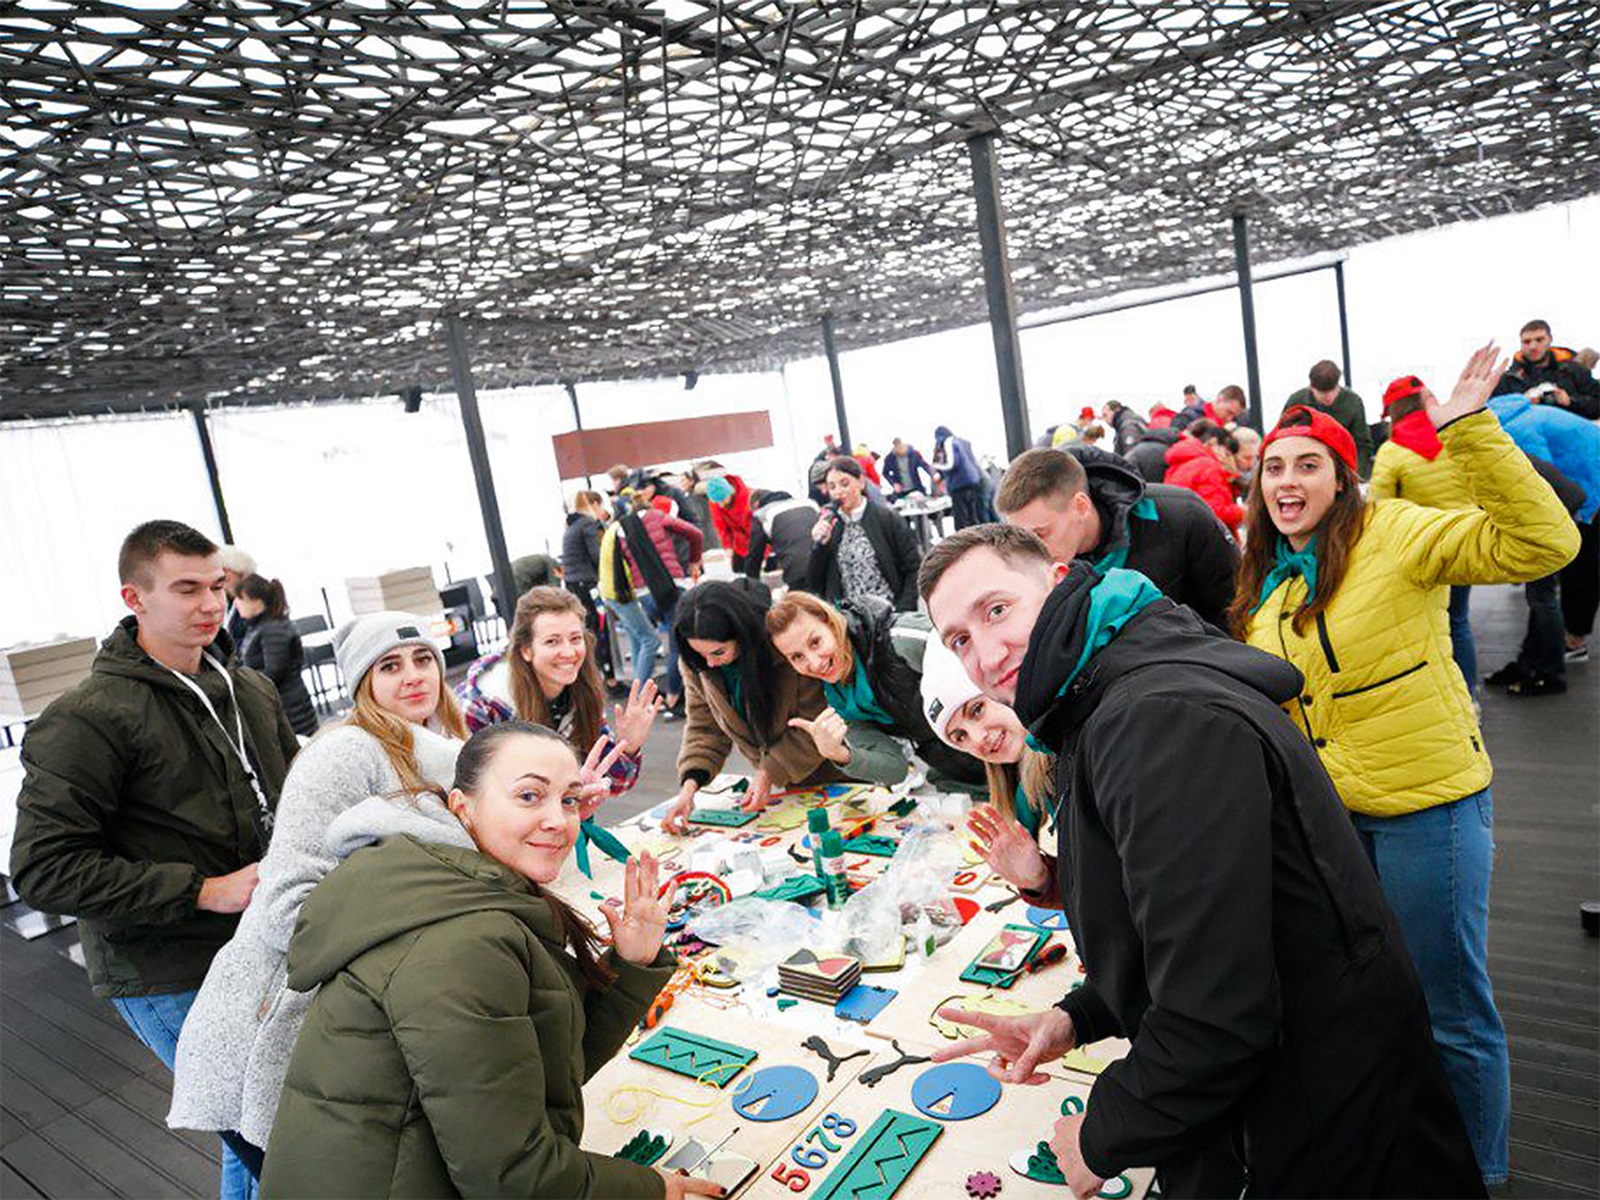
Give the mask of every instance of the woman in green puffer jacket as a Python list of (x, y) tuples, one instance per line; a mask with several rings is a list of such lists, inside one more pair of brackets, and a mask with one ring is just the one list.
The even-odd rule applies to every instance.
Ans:
[(618, 1050), (676, 966), (662, 945), (666, 913), (657, 895), (658, 865), (646, 854), (627, 862), (623, 904), (603, 910), (613, 945), (599, 954), (595, 933), (579, 915), (541, 888), (556, 878), (577, 837), (583, 774), (569, 746), (550, 730), (512, 721), (478, 731), (461, 750), (446, 802), (475, 849), (402, 834), (356, 850), (313, 891), (303, 908), (287, 958), (291, 988), (321, 988), (298, 1039), (268, 1147), (262, 1181), (262, 1196), (471, 1196), (673, 1198), (722, 1192), (716, 1184), (581, 1150), (583, 1083)]

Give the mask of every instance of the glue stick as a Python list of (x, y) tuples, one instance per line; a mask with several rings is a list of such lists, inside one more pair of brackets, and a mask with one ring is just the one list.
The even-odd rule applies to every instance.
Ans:
[(828, 812), (825, 807), (818, 806), (807, 810), (807, 824), (809, 839), (813, 854), (815, 873), (820, 880), (825, 878), (822, 862), (821, 841), (822, 837), (830, 828)]
[(820, 859), (821, 876), (824, 886), (827, 905), (831, 909), (842, 909), (849, 895), (849, 888), (844, 865), (842, 838), (838, 831), (830, 829), (821, 835)]

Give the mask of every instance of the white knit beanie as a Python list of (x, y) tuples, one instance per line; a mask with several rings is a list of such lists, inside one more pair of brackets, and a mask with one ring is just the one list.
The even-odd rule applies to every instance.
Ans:
[(982, 689), (971, 680), (957, 656), (934, 637), (929, 638), (924, 657), (921, 687), (924, 714), (936, 735), (948, 744), (947, 728), (951, 717), (972, 699), (981, 694)]
[(356, 618), (342, 626), (334, 633), (333, 641), (337, 662), (352, 697), (364, 675), (379, 658), (397, 647), (413, 644), (427, 646), (438, 660), (442, 679), (444, 671), (443, 658), (428, 632), (427, 623), (413, 614), (394, 611), (381, 611)]

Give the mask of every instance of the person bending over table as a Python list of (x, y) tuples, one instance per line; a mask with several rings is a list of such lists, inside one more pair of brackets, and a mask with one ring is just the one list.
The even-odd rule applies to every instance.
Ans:
[(867, 596), (831, 605), (808, 593), (791, 591), (768, 611), (765, 623), (775, 649), (802, 676), (821, 681), (828, 707), (816, 719), (793, 717), (789, 724), (810, 734), (822, 756), (838, 766), (846, 778), (893, 786), (907, 778), (911, 748), (930, 766), (929, 781), (945, 790), (971, 790), (983, 782), (982, 764), (939, 741), (918, 703), (931, 622), (921, 613), (896, 613), (886, 600)]
[(773, 789), (818, 784), (842, 779), (836, 766), (822, 757), (809, 733), (790, 726), (791, 717), (816, 718), (826, 706), (820, 682), (799, 675), (774, 651), (764, 626), (771, 593), (757, 581), (741, 578), (703, 583), (684, 595), (673, 632), (684, 668), (686, 722), (678, 759), (680, 790), (662, 824), (669, 833), (685, 833), (696, 793), (720, 773), (735, 745), (754, 767), (749, 789), (740, 800), (742, 810), (762, 811)]

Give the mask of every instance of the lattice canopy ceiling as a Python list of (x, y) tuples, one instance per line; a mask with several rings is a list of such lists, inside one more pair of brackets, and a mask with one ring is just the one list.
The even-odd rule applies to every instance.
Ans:
[(982, 282), (965, 138), (997, 128), (1016, 291), (1024, 311), (1230, 268), (1229, 212), (1248, 206), (1257, 258), (1279, 259), (1600, 191), (1600, 10), (1594, 2), (1190, 3), (1173, 0), (1099, 0), (1095, 3), (679, 0), (652, 3), (405, 0), (69, 3), (25, 0), (0, 6), (0, 417), (77, 413), (187, 402), (260, 403), (376, 393), (449, 378), (440, 314), (463, 313), (480, 386), (763, 367), (818, 352), (818, 315), (833, 310), (845, 347), (983, 320)]

